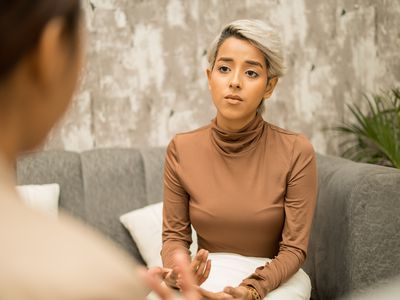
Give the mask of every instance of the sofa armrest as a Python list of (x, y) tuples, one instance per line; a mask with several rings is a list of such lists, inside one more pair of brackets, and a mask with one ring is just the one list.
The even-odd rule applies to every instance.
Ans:
[(317, 206), (310, 241), (307, 261), (304, 267), (311, 277), (313, 288), (312, 299), (334, 299), (351, 291), (363, 289), (372, 284), (394, 276), (400, 272), (400, 170), (368, 164), (358, 163), (336, 157), (318, 155), (318, 170), (319, 186)]

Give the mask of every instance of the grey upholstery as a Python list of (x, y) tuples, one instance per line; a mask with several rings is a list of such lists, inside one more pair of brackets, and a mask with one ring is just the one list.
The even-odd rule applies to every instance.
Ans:
[(147, 200), (149, 204), (156, 203), (162, 201), (163, 189), (163, 169), (164, 161), (165, 149), (160, 147), (149, 148), (141, 149), (142, 156), (144, 165), (146, 186)]
[(145, 264), (135, 244), (127, 231), (119, 222), (119, 216), (132, 210), (154, 203), (162, 201), (162, 173), (165, 148), (155, 148), (131, 149), (98, 149), (79, 153), (55, 150), (35, 153), (21, 157), (17, 163), (17, 184), (42, 184), (55, 182), (60, 184), (60, 207), (112, 239), (135, 257), (140, 263)]
[[(334, 299), (350, 291), (359, 290), (379, 281), (400, 273), (400, 171), (395, 169), (351, 162), (337, 157), (318, 155), (319, 190), (317, 205), (310, 242), (308, 257), (304, 268), (310, 276), (313, 286), (312, 299)], [(60, 184), (60, 206), (85, 222), (94, 227), (119, 244), (135, 257), (138, 261), (143, 262), (136, 246), (118, 219), (121, 214), (162, 200), (162, 174), (165, 148), (144, 148), (142, 149), (97, 149), (79, 153), (63, 151), (46, 151), (22, 157), (17, 162), (17, 179), (19, 184), (39, 184), (55, 182)]]
[(310, 241), (307, 261), (304, 268), (312, 279), (313, 293), (313, 299), (334, 299), (351, 291), (364, 289), (372, 284), (400, 273), (400, 171), (396, 169), (367, 164), (357, 163), (336, 157), (318, 155), (318, 173), (319, 187), (317, 204)]
[(101, 149), (96, 151), (84, 152), (81, 156), (83, 180), (85, 199), (86, 219), (88, 223), (110, 237), (137, 257), (141, 257), (136, 247), (133, 247), (129, 234), (121, 225), (119, 221), (119, 216), (125, 213), (143, 206), (147, 204), (143, 162), (139, 151), (135, 151), (124, 149)]
[(80, 154), (74, 152), (60, 151), (47, 151), (45, 152), (39, 152), (32, 155), (27, 155), (20, 159), (17, 164), (17, 176), (18, 184), (34, 184), (59, 183), (61, 188), (59, 203), (60, 207), (66, 210), (74, 216), (79, 218), (85, 220), (85, 201), (83, 186), (81, 160)]

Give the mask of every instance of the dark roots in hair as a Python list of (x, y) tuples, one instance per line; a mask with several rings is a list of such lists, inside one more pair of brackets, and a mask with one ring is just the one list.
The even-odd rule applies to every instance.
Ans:
[[(253, 45), (258, 48), (259, 48), (259, 45), (258, 45), (254, 42), (251, 40), (249, 40), (234, 28), (231, 26), (229, 26), (223, 30), (220, 37), (217, 45), (217, 49), (219, 49), (219, 48), (224, 41), (229, 38), (232, 37), (239, 39), (248, 41)], [(265, 61), (267, 68), (268, 71), (270, 67), (270, 65), (268, 57), (265, 57)]]

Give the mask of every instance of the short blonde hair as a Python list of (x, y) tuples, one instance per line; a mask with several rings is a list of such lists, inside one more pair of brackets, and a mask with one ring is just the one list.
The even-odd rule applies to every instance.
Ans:
[(284, 60), (281, 40), (276, 30), (271, 27), (262, 21), (258, 20), (236, 20), (224, 26), (221, 31), (211, 44), (208, 51), (208, 56), (209, 68), (213, 69), (219, 48), (226, 39), (230, 37), (234, 37), (248, 41), (257, 48), (264, 54), (268, 72), (268, 77), (282, 77), (285, 72)]

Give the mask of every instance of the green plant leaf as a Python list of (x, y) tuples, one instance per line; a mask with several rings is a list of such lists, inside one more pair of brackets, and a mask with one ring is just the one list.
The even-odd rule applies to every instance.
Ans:
[(395, 88), (389, 91), (384, 91), (379, 94), (368, 95), (364, 95), (363, 98), (367, 103), (367, 112), (363, 112), (359, 106), (352, 104), (346, 105), (355, 119), (355, 122), (345, 122), (332, 128), (334, 130), (347, 137), (339, 146), (342, 156), (357, 161), (373, 163), (400, 168), (400, 88)]

